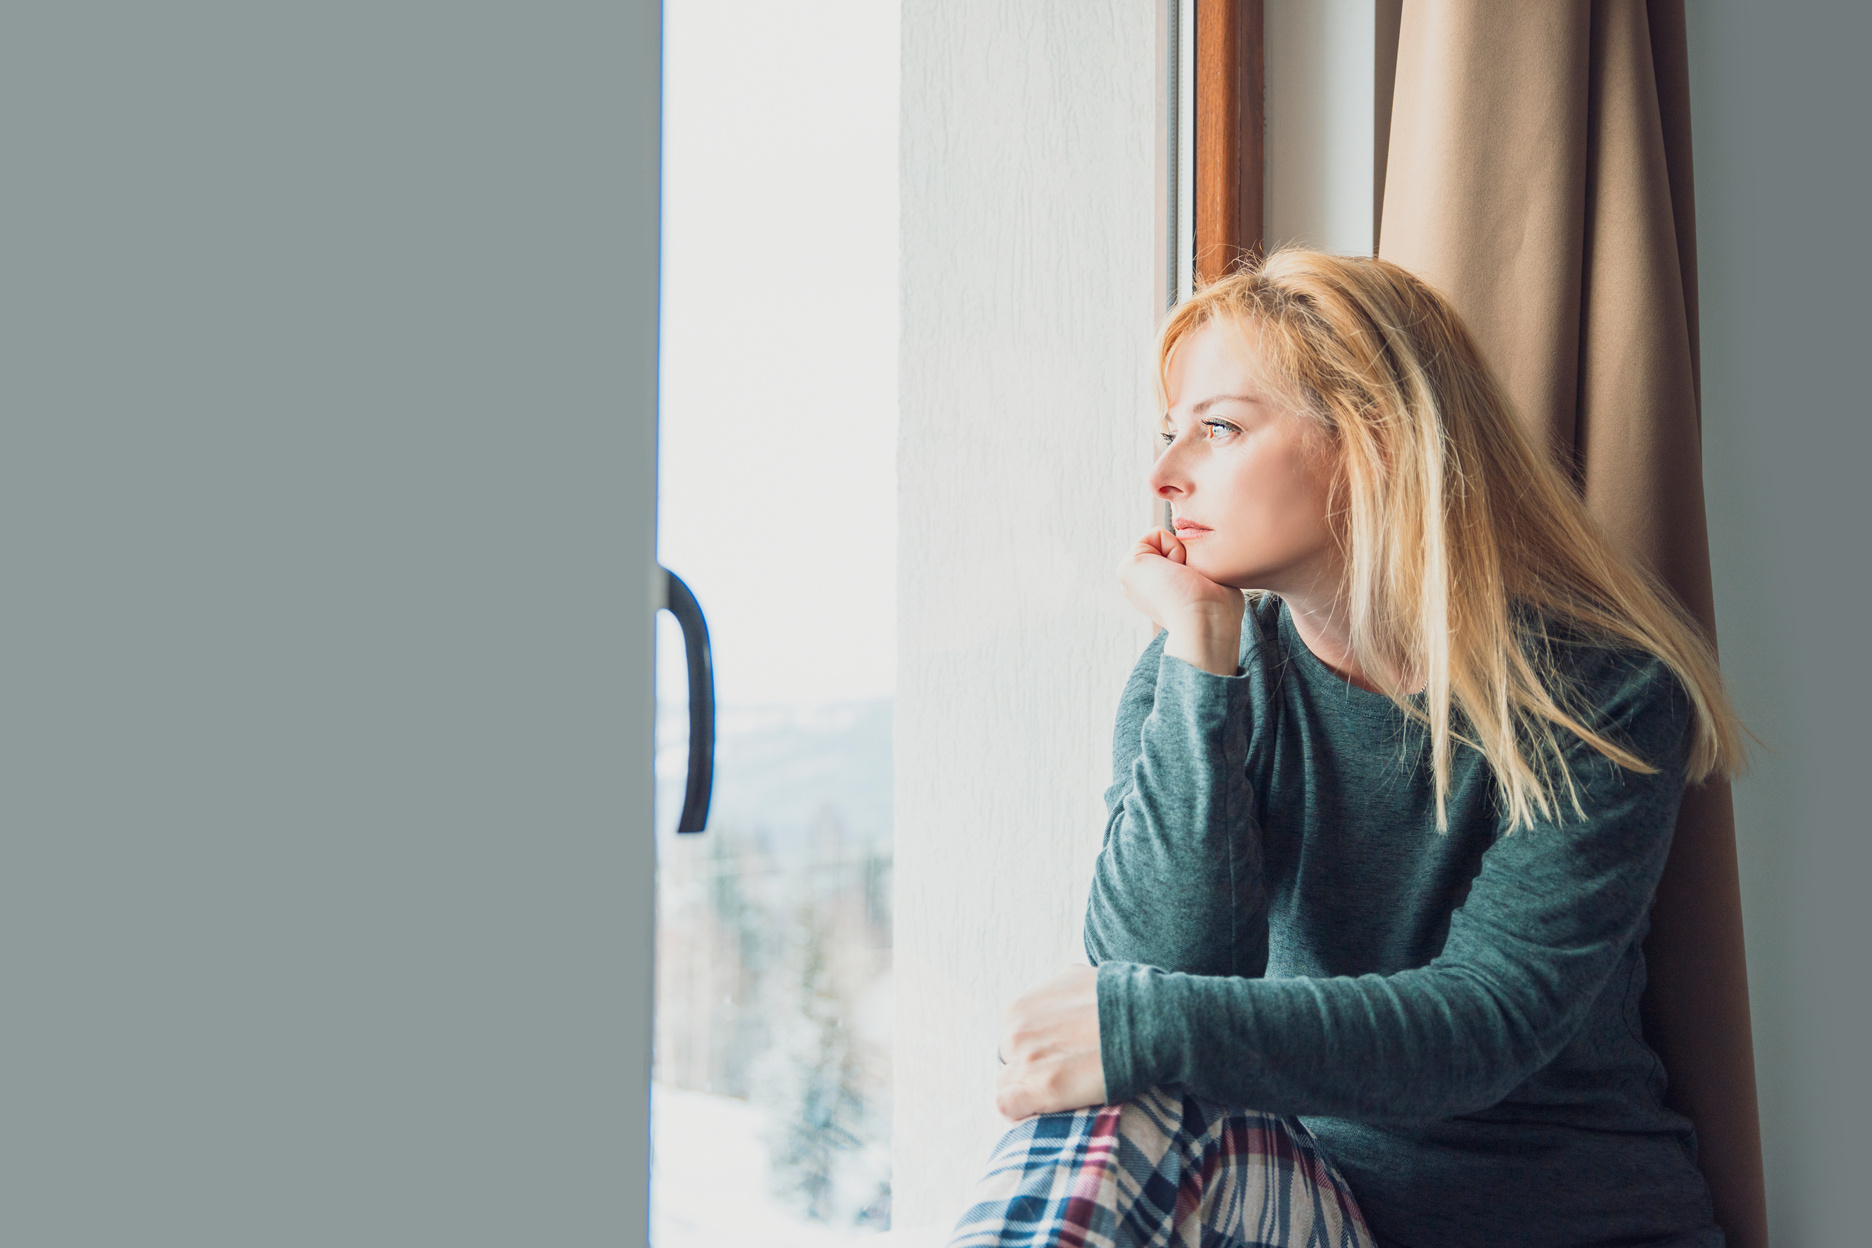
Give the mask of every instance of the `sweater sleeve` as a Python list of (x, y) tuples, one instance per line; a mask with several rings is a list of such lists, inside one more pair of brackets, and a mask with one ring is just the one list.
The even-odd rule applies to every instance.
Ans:
[(1426, 966), (1382, 976), (1262, 979), (1171, 973), (1132, 961), (1101, 963), (1097, 980), (1101, 1049), (1109, 1101), (1120, 1102), (1155, 1084), (1176, 1082), (1212, 1099), (1268, 1111), (1377, 1121), (1439, 1119), (1494, 1105), (1554, 1057), (1572, 1037), (1628, 947), (1638, 939), (1667, 856), (1685, 777), (1690, 712), (1687, 696), (1663, 664), (1652, 661), (1633, 673), (1602, 706), (1599, 725), (1658, 768), (1653, 775), (1624, 770), (1577, 741), (1567, 756), (1586, 817), (1571, 814), (1499, 837), (1485, 854), (1467, 899), (1452, 915), (1444, 950)]
[(1113, 781), (1105, 796), (1108, 815), (1104, 843), (1095, 865), (1085, 924), (1085, 948), (1094, 965), (1108, 962), (1200, 975), (1259, 975), (1266, 963), (1266, 902), (1261, 876), (1261, 847), (1246, 770), (1250, 684), (1248, 676), (1219, 676), (1162, 653), (1168, 634), (1160, 633), (1139, 659), (1123, 695), (1114, 736)]

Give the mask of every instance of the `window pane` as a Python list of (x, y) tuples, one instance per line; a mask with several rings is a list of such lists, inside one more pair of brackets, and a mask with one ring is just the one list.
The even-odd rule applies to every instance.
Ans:
[(894, 674), (897, 25), (895, 7), (864, 0), (811, 0), (792, 4), (667, 0), (665, 39), (665, 241), (659, 559), (691, 585), (709, 618), (717, 668), (718, 736), (715, 800), (706, 834), (676, 837), (688, 737), (680, 634), (666, 618), (659, 634), (658, 983), (651, 1219), (656, 1248), (839, 1243), (889, 1225), (891, 694)]

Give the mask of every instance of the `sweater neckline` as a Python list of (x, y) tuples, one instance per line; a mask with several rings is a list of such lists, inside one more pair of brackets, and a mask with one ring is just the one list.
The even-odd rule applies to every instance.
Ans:
[[(1344, 690), (1347, 700), (1361, 703), (1372, 710), (1387, 709), (1394, 713), (1398, 711), (1397, 703), (1387, 695), (1364, 688), (1333, 669), (1311, 651), (1299, 634), (1283, 598), (1279, 608), (1279, 626), (1283, 646), (1305, 672), (1306, 679), (1313, 682), (1323, 682)], [(1406, 702), (1421, 703), (1425, 695), (1421, 691), (1406, 695)]]

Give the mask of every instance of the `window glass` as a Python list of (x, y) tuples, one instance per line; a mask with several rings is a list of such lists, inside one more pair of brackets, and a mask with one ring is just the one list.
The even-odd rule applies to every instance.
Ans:
[(894, 674), (897, 30), (896, 6), (865, 0), (665, 0), (664, 275), (659, 472), (659, 560), (690, 584), (708, 617), (716, 665), (718, 740), (714, 808), (705, 834), (677, 837), (688, 736), (681, 636), (666, 615), (659, 629), (657, 1026), (653, 1090), (652, 1241), (660, 1248), (839, 1243), (884, 1229), (889, 1219), (891, 884), (891, 694)]

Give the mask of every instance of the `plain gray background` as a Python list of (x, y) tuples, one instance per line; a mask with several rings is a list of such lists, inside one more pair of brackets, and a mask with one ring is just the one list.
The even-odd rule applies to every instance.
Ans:
[(1836, 4), (1765, 5), (1742, 0), (1690, 0), (1688, 10), (1699, 250), (1705, 469), (1721, 654), (1739, 709), (1767, 746), (1735, 791), (1773, 1242), (1784, 1246), (1862, 1244), (1868, 1239), (1864, 1199), (1872, 1093), (1866, 1054), (1872, 1051), (1872, 899), (1872, 821), (1867, 818), (1868, 745), (1867, 574), (1872, 562), (1872, 429), (1868, 428), (1869, 317), (1867, 128), (1872, 112), (1864, 54), (1872, 45), (1872, 6)]
[(654, 4), (429, 0), (10, 2), (0, 9), (0, 1056), (0, 1241), (10, 1245), (642, 1244), (644, 1231), (649, 906), (650, 610), (656, 268), (657, 36)]

